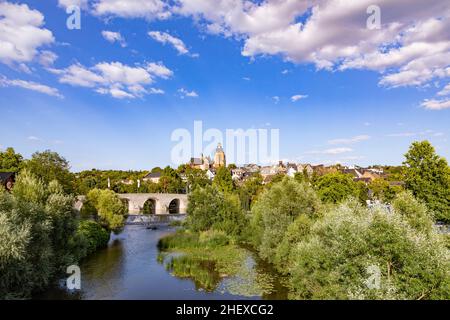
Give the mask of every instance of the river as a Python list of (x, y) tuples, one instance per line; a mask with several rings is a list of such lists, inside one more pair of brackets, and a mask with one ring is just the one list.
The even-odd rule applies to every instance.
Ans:
[(63, 280), (35, 298), (40, 299), (80, 299), (87, 300), (110, 299), (137, 299), (141, 300), (152, 299), (210, 299), (287, 299), (287, 290), (281, 283), (277, 274), (266, 264), (258, 259), (255, 254), (248, 250), (248, 257), (244, 263), (250, 268), (250, 272), (272, 279), (272, 291), (264, 294), (242, 294), (236, 293), (241, 285), (240, 279), (231, 279), (214, 277), (214, 270), (205, 270), (214, 283), (212, 287), (204, 288), (194, 279), (176, 277), (169, 271), (161, 257), (157, 247), (158, 239), (170, 233), (175, 232), (175, 228), (162, 223), (156, 230), (151, 230), (142, 225), (126, 225), (122, 233), (112, 236), (107, 248), (102, 249), (87, 258), (80, 264), (81, 276), (81, 291), (70, 292), (65, 288)]

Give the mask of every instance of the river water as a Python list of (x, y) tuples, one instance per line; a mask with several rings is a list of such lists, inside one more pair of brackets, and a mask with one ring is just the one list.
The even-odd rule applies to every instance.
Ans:
[(270, 277), (273, 289), (268, 293), (261, 293), (239, 294), (237, 289), (241, 284), (239, 279), (214, 278), (214, 270), (209, 270), (207, 276), (216, 281), (212, 288), (203, 288), (195, 279), (185, 278), (179, 278), (173, 275), (162, 260), (157, 247), (158, 239), (170, 233), (175, 232), (175, 228), (166, 225), (161, 225), (155, 230), (151, 230), (142, 225), (127, 225), (119, 235), (113, 235), (107, 248), (102, 249), (90, 256), (80, 265), (81, 275), (81, 291), (69, 292), (65, 288), (63, 280), (35, 298), (43, 299), (180, 299), (287, 299), (287, 291), (278, 279), (278, 275), (268, 266), (249, 251), (247, 259), (244, 263), (256, 274)]

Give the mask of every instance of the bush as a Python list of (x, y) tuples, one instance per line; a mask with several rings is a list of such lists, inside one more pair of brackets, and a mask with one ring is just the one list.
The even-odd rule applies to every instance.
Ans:
[(403, 192), (396, 196), (393, 202), (393, 207), (397, 213), (401, 214), (411, 227), (421, 232), (428, 234), (432, 231), (433, 225), (432, 215), (427, 208), (425, 204), (415, 199), (411, 192)]
[[(426, 234), (411, 227), (401, 214), (394, 211), (391, 215), (381, 209), (372, 210), (350, 203), (345, 203), (326, 212), (311, 228), (310, 235), (296, 244), (293, 252), (290, 273), (291, 298), (302, 299), (450, 299), (449, 253), (439, 236), (433, 233)], [(366, 284), (375, 269), (380, 270), (380, 288), (369, 288)]]
[(253, 235), (252, 241), (258, 250), (261, 257), (271, 262), (274, 262), (277, 248), (281, 241), (288, 227), (299, 215), (305, 215), (313, 219), (317, 216), (320, 206), (320, 202), (314, 190), (308, 185), (304, 183), (300, 183), (287, 177), (280, 182), (275, 184), (268, 190), (262, 193), (252, 209), (252, 215), (251, 228)]
[(229, 244), (230, 240), (228, 236), (222, 231), (210, 230), (206, 231), (204, 231), (200, 233), (199, 238), (199, 242), (208, 246), (215, 247), (224, 246)]
[(94, 221), (90, 220), (84, 220), (79, 223), (76, 236), (81, 238), (85, 241), (86, 247), (83, 258), (89, 255), (94, 252), (99, 248), (103, 248), (107, 246), (110, 238), (110, 233), (101, 226), (101, 225)]
[(12, 193), (0, 192), (0, 298), (15, 298), (28, 297), (34, 292), (45, 288), (54, 275), (68, 265), (76, 262), (76, 257), (71, 253), (72, 244), (71, 239), (76, 229), (76, 219), (71, 208), (73, 199), (63, 193), (61, 186), (56, 182), (51, 182), (48, 187), (25, 170), (18, 177)]

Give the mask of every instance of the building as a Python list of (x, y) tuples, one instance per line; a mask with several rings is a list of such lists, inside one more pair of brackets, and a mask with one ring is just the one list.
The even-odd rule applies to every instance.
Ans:
[(191, 168), (200, 169), (205, 171), (209, 169), (211, 166), (212, 161), (211, 160), (209, 156), (204, 158), (203, 153), (200, 158), (191, 158), (189, 164), (189, 165)]
[(143, 181), (149, 181), (154, 183), (158, 183), (161, 177), (161, 172), (154, 172), (146, 175), (143, 179)]
[(219, 143), (216, 149), (216, 152), (214, 158), (214, 162), (213, 166), (217, 169), (217, 168), (226, 166), (226, 159), (224, 151), (222, 147), (221, 143)]
[(11, 191), (14, 185), (15, 181), (15, 173), (13, 172), (0, 172), (0, 185), (2, 185), (7, 191)]

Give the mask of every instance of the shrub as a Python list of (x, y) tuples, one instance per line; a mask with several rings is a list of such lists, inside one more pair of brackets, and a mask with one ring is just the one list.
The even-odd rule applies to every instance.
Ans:
[(84, 257), (94, 252), (99, 248), (106, 247), (109, 241), (110, 237), (110, 233), (101, 226), (101, 225), (94, 221), (90, 220), (84, 220), (79, 223), (76, 236), (81, 238), (85, 241), (86, 247), (83, 258)]
[[(411, 227), (401, 214), (395, 212), (390, 214), (380, 209), (371, 210), (349, 203), (345, 203), (326, 212), (311, 228), (310, 235), (296, 244), (294, 249), (290, 271), (291, 298), (306, 299), (450, 299), (449, 253), (438, 236), (433, 233), (427, 235)], [(371, 288), (366, 284), (374, 269), (380, 270), (380, 288)]]

